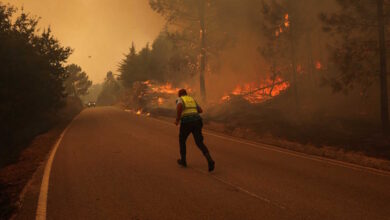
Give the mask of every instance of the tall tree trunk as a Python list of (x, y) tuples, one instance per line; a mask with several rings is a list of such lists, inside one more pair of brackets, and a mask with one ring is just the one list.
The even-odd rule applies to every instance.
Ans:
[(295, 1), (286, 1), (286, 8), (288, 9), (289, 31), (289, 37), (291, 53), (292, 77), (291, 87), (293, 95), (295, 110), (298, 111), (299, 109), (299, 100), (297, 76), (297, 66), (296, 49), (297, 37), (295, 31), (295, 21), (294, 23), (295, 15), (293, 13), (295, 6)]
[(206, 94), (205, 79), (206, 59), (206, 42), (205, 17), (205, 0), (200, 0), (199, 3), (199, 10), (200, 30), (200, 36), (201, 40), (200, 51), (200, 91), (203, 101), (206, 101)]
[(74, 97), (77, 97), (77, 92), (76, 87), (74, 82), (72, 82), (72, 88)]
[(296, 59), (295, 42), (293, 28), (294, 28), (292, 23), (290, 19), (290, 35), (291, 53), (292, 71), (292, 85), (293, 93), (295, 104), (295, 109), (298, 110), (299, 104), (298, 94), (297, 75), (297, 64)]
[(384, 1), (382, 0), (377, 0), (377, 9), (378, 25), (379, 41), (380, 63), (380, 86), (381, 108), (381, 119), (383, 132), (388, 133), (389, 129), (389, 124), (388, 101), (387, 78), (387, 67), (385, 37), (385, 31), (384, 18), (383, 9)]

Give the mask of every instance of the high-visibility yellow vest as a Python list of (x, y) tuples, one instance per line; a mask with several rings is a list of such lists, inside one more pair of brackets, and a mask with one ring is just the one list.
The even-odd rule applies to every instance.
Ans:
[(183, 103), (183, 110), (181, 116), (182, 117), (196, 115), (198, 114), (197, 104), (194, 98), (193, 98), (189, 96), (181, 96), (180, 98), (182, 99)]

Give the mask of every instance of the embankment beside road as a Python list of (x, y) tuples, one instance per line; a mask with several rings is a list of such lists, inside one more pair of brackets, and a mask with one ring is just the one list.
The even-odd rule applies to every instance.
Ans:
[(26, 185), (38, 167), (44, 163), (52, 147), (62, 132), (72, 119), (82, 111), (83, 107), (81, 102), (76, 99), (68, 99), (66, 105), (54, 116), (49, 119), (42, 128), (31, 135), (30, 140), (27, 140), (23, 143), (16, 146), (6, 146), (2, 148), (0, 170), (0, 219), (8, 219), (18, 208), (21, 199), (20, 195)]

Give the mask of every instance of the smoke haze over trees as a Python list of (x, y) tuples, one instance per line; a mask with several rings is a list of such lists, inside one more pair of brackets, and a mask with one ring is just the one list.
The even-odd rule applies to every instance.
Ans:
[(102, 106), (106, 106), (116, 104), (117, 101), (119, 97), (121, 88), (114, 75), (110, 70), (107, 74), (102, 86), (101, 90), (97, 98), (97, 104)]
[(139, 81), (154, 80), (160, 82), (171, 82), (175, 84), (179, 84), (195, 74), (195, 71), (191, 64), (194, 62), (192, 57), (184, 50), (177, 45), (173, 38), (165, 32), (162, 32), (151, 46), (147, 45), (137, 53), (134, 43), (130, 48), (129, 52), (120, 64), (119, 71), (121, 73), (120, 78), (124, 86), (128, 88), (132, 87), (133, 83)]
[[(153, 0), (149, 2), (153, 9), (165, 17), (167, 24), (167, 30), (187, 52), (196, 58), (194, 65), (199, 79), (191, 78), (191, 80), (203, 81), (201, 74), (205, 74), (205, 83), (213, 98), (222, 96), (221, 91), (233, 91), (238, 82), (249, 83), (267, 79), (273, 80), (279, 77), (288, 81), (290, 85), (289, 92), (298, 110), (305, 106), (311, 91), (318, 91), (322, 96), (327, 95), (331, 99), (338, 100), (342, 99), (339, 95), (326, 92), (326, 86), (330, 86), (334, 91), (349, 90), (349, 94), (356, 101), (364, 103), (364, 99), (372, 100), (377, 98), (373, 94), (369, 96), (359, 95), (369, 88), (377, 87), (379, 66), (378, 34), (377, 27), (378, 22), (377, 1), (360, 1), (356, 2), (344, 0), (330, 1), (281, 1), (277, 0), (239, 1), (230, 0), (226, 1), (197, 1)], [(207, 57), (206, 68), (206, 74), (202, 68), (202, 56)], [(338, 46), (340, 52), (336, 58), (334, 52)], [(368, 112), (363, 105), (359, 112)], [(205, 30), (202, 29), (202, 18), (205, 22)], [(387, 16), (384, 25), (389, 25)], [(196, 90), (200, 87), (192, 82)], [(385, 1), (385, 11), (389, 8)], [(325, 88), (318, 89), (322, 84)], [(351, 111), (357, 110), (352, 107)], [(329, 35), (331, 29), (333, 34)]]
[[(166, 19), (166, 25), (160, 35), (154, 42), (137, 52), (133, 45), (126, 57), (120, 64), (121, 80), (128, 93), (142, 87), (134, 83), (152, 80), (163, 83), (169, 82), (176, 86), (190, 85), (191, 93), (199, 99), (207, 95), (207, 105), (213, 114), (231, 127), (240, 126), (248, 126), (258, 131), (269, 132), (278, 136), (324, 144), (339, 144), (348, 145), (346, 139), (358, 139), (364, 137), (374, 142), (373, 135), (379, 132), (382, 113), (382, 125), (386, 123), (387, 89), (379, 89), (390, 83), (382, 76), (388, 76), (388, 69), (380, 65), (380, 53), (378, 29), (380, 17), (376, 1), (324, 0), (313, 1), (299, 0), (290, 1), (274, 0), (205, 0), (199, 1), (149, 0), (151, 8)], [(383, 23), (384, 37), (389, 35), (389, 18), (385, 13)], [(383, 10), (388, 11), (389, 6), (388, 1), (384, 1)], [(244, 117), (236, 117), (241, 114), (250, 115), (251, 121)], [(388, 39), (384, 48), (388, 48)], [(367, 149), (368, 144), (361, 148)]]
[(342, 91), (346, 92), (358, 88), (361, 90), (363, 95), (367, 95), (370, 88), (380, 86), (379, 92), (381, 101), (381, 115), (383, 130), (389, 130), (388, 101), (388, 84), (387, 79), (388, 71), (386, 63), (390, 60), (385, 48), (389, 46), (389, 41), (385, 42), (385, 36), (389, 36), (390, 32), (388, 28), (390, 24), (390, 18), (383, 13), (390, 10), (389, 1), (360, 1), (338, 0), (341, 9), (337, 12), (330, 14), (322, 14), (321, 17), (325, 25), (324, 30), (334, 35), (338, 36), (338, 40), (331, 49), (332, 53), (331, 60), (338, 70), (333, 72), (326, 78), (329, 85), (337, 92)]
[[(388, 69), (384, 61), (388, 61), (389, 18), (386, 13), (380, 16), (378, 5), (382, 5), (382, 11), (387, 12), (389, 8), (389, 1), (315, 0), (201, 0), (193, 1), (165, 0), (149, 0), (150, 8), (165, 19), (165, 26), (155, 40), (145, 45), (130, 44), (133, 39), (129, 36), (130, 49), (118, 66), (119, 76), (109, 71), (102, 86), (91, 87), (91, 83), (80, 67), (73, 65), (66, 67), (65, 62), (72, 51), (68, 48), (61, 46), (48, 29), (41, 33), (36, 29), (38, 20), (24, 13), (14, 13), (13, 9), (2, 5), (1, 29), (3, 65), (1, 95), (7, 104), (1, 109), (2, 120), (16, 128), (21, 125), (10, 121), (38, 118), (56, 111), (62, 104), (66, 95), (86, 97), (88, 89), (96, 88), (94, 99), (101, 105), (113, 105), (125, 94), (140, 90), (134, 87), (142, 85), (150, 90), (153, 86), (164, 85), (169, 95), (173, 95), (178, 87), (189, 87), (193, 95), (209, 108), (236, 108), (242, 112), (249, 111), (234, 102), (249, 104), (253, 109), (254, 118), (261, 118), (259, 109), (275, 112), (268, 117), (272, 122), (286, 120), (294, 126), (299, 126), (305, 122), (308, 128), (320, 126), (322, 121), (336, 121), (344, 132), (351, 128), (344, 124), (351, 121), (369, 124), (371, 134), (375, 133), (381, 118), (384, 129), (388, 123), (387, 81)], [(151, 98), (154, 103), (163, 102), (164, 96)], [(153, 82), (141, 84), (149, 79)], [(13, 15), (19, 18), (10, 19)]]
[(79, 97), (87, 95), (88, 91), (92, 84), (92, 83), (93, 82), (88, 79), (88, 75), (83, 71), (82, 71), (81, 67), (76, 65), (77, 64), (71, 64), (66, 67), (66, 71), (68, 76), (65, 82), (65, 86), (67, 94), (76, 97), (81, 98)]

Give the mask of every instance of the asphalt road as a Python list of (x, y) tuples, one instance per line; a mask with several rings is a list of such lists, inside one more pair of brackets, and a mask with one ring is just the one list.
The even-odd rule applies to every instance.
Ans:
[(191, 136), (188, 141), (188, 168), (180, 168), (175, 161), (179, 157), (178, 138), (178, 128), (171, 123), (162, 122), (155, 119), (136, 115), (119, 109), (106, 107), (88, 109), (82, 112), (72, 123), (63, 138), (54, 159), (51, 172), (47, 203), (47, 219), (54, 219), (390, 219), (390, 175), (348, 165), (336, 163), (279, 149), (275, 147), (248, 143), (241, 140), (206, 132), (205, 142), (216, 162), (216, 171), (210, 175), (207, 171), (207, 164), (200, 151), (196, 147)]

